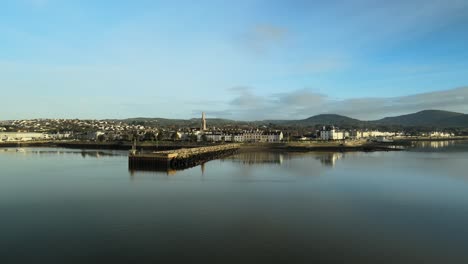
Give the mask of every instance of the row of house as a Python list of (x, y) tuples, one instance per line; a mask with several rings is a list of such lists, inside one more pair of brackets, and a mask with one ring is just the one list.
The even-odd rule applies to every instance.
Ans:
[(281, 142), (283, 139), (283, 133), (280, 131), (273, 131), (253, 130), (248, 131), (236, 132), (233, 133), (229, 132), (206, 132), (202, 135), (206, 136), (207, 141), (216, 142), (224, 141), (227, 142), (271, 142), (269, 143), (277, 142)]
[(48, 138), (48, 135), (43, 133), (27, 132), (0, 132), (0, 142), (17, 141), (28, 141), (39, 140), (43, 140)]
[(437, 131), (433, 131), (435, 132), (423, 133), (423, 136), (436, 137), (442, 137), (440, 138), (449, 137), (453, 137), (454, 135), (454, 133), (443, 132)]
[[(384, 140), (388, 138), (392, 138), (405, 136), (404, 132), (387, 132), (383, 131), (351, 130), (353, 131), (340, 130), (332, 126), (327, 126), (322, 128), (319, 132), (318, 138), (322, 140), (333, 140), (356, 139), (369, 139)], [(445, 138), (452, 137), (455, 135), (452, 133), (437, 131), (432, 131), (434, 132), (421, 133), (420, 136), (438, 138)]]
[(73, 135), (70, 133), (55, 133), (51, 134), (47, 133), (29, 132), (0, 132), (0, 142), (6, 142), (27, 141), (32, 141), (49, 140), (66, 139), (71, 137)]
[(364, 131), (356, 130), (348, 131), (336, 129), (334, 126), (329, 126), (327, 127), (323, 127), (319, 132), (319, 138), (322, 140), (334, 140), (355, 139), (359, 139), (378, 138), (382, 139), (383, 138), (401, 136), (404, 134), (400, 133), (393, 132), (371, 131)]

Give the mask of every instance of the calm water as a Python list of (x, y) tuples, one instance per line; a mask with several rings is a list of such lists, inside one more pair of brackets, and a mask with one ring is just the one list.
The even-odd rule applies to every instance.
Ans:
[(419, 144), (418, 148), (405, 152), (280, 154), (276, 153), (255, 153), (241, 154), (222, 160), (211, 161), (202, 166), (178, 172), (128, 172), (126, 152), (30, 148), (24, 153), (0, 149), (0, 263), (108, 263), (115, 262), (148, 263), (173, 263), (177, 261), (188, 263), (468, 263), (468, 142), (433, 142)]

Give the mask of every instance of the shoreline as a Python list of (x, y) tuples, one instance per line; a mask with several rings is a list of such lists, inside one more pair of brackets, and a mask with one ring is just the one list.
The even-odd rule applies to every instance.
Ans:
[[(361, 151), (365, 152), (374, 151), (400, 151), (404, 149), (400, 148), (395, 148), (394, 145), (374, 143), (375, 142), (353, 142), (344, 144), (339, 142), (291, 142), (287, 143), (242, 143), (239, 151), (244, 152), (263, 151), (286, 152), (331, 151), (339, 152), (356, 151)], [(18, 144), (18, 142), (10, 142), (0, 143), (0, 148), (36, 147), (55, 148), (53, 147), (75, 149), (120, 150), (130, 151), (133, 145), (129, 142), (122, 143), (114, 142), (99, 143), (91, 142), (75, 142), (53, 141), (44, 141), (42, 142), (22, 142)], [(174, 150), (184, 148), (191, 148), (221, 145), (223, 144), (204, 144), (173, 142), (166, 142), (157, 144), (144, 142), (137, 145), (137, 149), (141, 151), (155, 151)]]
[[(410, 147), (412, 142), (433, 142), (463, 140), (468, 140), (468, 137), (454, 137), (450, 138), (407, 138), (397, 139), (392, 142), (368, 142), (363, 140), (359, 141), (315, 141), (293, 142), (269, 143), (240, 143), (241, 147), (239, 151), (243, 152), (256, 151), (295, 152), (326, 151), (340, 152), (363, 151), (361, 152), (382, 151), (398, 151), (405, 150), (405, 147)], [(0, 142), (0, 148), (35, 147), (80, 149), (113, 150), (122, 150), (129, 151), (132, 147), (132, 142), (102, 142), (104, 143), (81, 141), (32, 141), (30, 142)], [(219, 144), (213, 143), (173, 142), (167, 141), (165, 142), (142, 142), (137, 145), (137, 149), (143, 151), (155, 151), (174, 150), (182, 148), (193, 148), (220, 145), (229, 143), (221, 143)]]

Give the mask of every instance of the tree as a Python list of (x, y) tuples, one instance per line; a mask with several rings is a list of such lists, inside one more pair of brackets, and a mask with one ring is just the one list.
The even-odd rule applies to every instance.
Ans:
[(152, 132), (151, 131), (147, 131), (144, 135), (144, 140), (147, 141), (152, 141), (156, 139), (156, 135)]
[(198, 139), (197, 135), (196, 135), (192, 133), (191, 135), (190, 133), (189, 140), (191, 142), (196, 142)]
[(207, 142), (208, 140), (206, 135), (204, 133), (201, 137), (202, 142)]
[(160, 141), (164, 140), (165, 137), (163, 132), (161, 132), (163, 131), (159, 132), (156, 138), (159, 142)]
[(101, 142), (105, 141), (105, 136), (106, 135), (102, 134), (98, 136), (97, 139), (100, 143)]

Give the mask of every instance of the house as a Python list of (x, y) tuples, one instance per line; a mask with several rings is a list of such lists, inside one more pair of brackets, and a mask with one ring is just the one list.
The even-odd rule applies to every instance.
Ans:
[(213, 142), (268, 142), (270, 143), (275, 142), (279, 142), (283, 140), (283, 133), (280, 131), (273, 131), (251, 130), (246, 131), (239, 131), (235, 132), (231, 131), (215, 131), (205, 132), (204, 135), (208, 141)]
[(344, 140), (349, 134), (344, 131), (336, 130), (334, 126), (325, 127), (325, 125), (320, 132), (320, 139), (323, 140)]
[(43, 140), (47, 138), (47, 134), (31, 132), (0, 132), (0, 141), (26, 141)]

